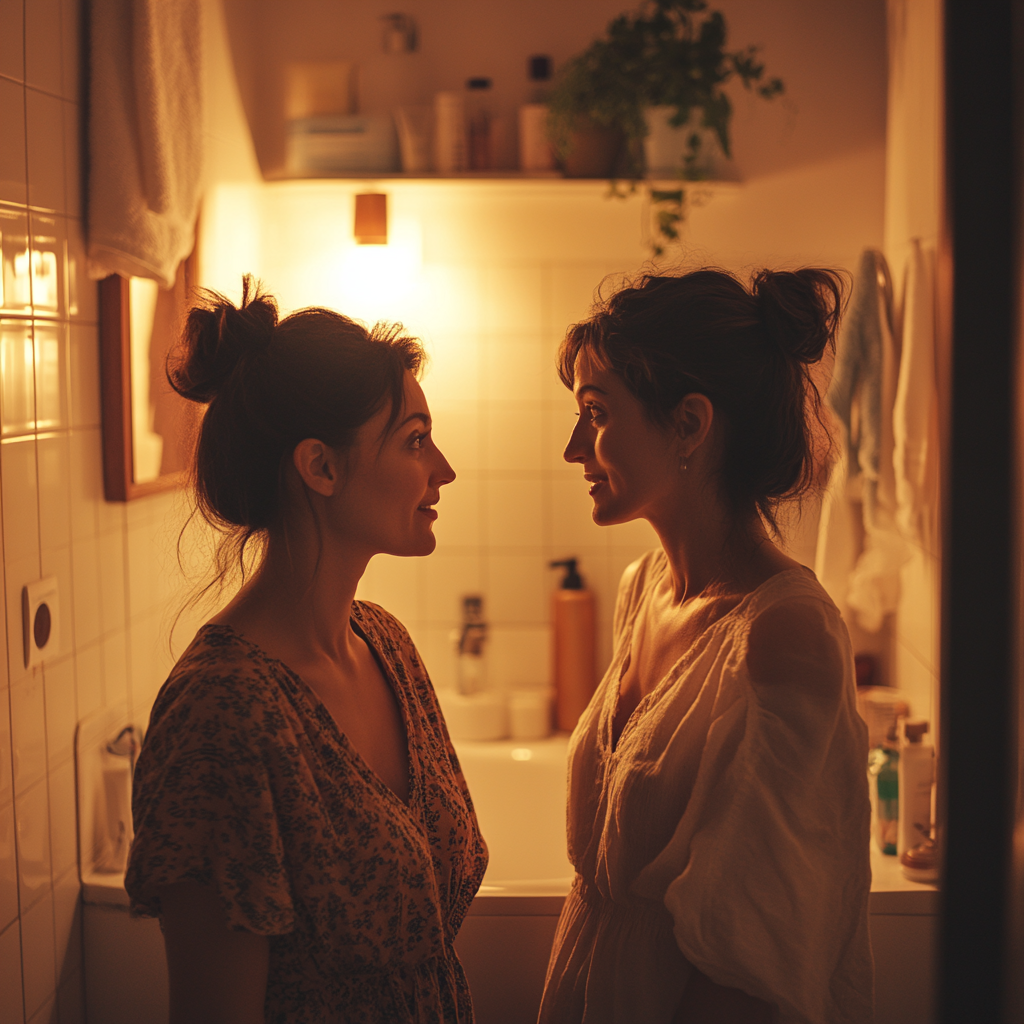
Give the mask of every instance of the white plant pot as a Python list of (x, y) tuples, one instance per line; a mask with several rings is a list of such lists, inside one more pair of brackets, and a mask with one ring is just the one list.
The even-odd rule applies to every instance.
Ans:
[(695, 132), (701, 137), (701, 144), (697, 161), (692, 167), (696, 177), (713, 178), (724, 156), (717, 135), (700, 124), (702, 113), (699, 108), (693, 108), (688, 123), (677, 127), (669, 123), (676, 109), (671, 106), (648, 107), (644, 114), (649, 134), (644, 139), (644, 153), (647, 176), (656, 177), (678, 177), (684, 168), (687, 151), (687, 139)]

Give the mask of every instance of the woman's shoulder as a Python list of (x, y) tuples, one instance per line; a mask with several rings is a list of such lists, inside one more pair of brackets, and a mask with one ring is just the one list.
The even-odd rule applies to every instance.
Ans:
[(651, 583), (661, 578), (667, 566), (667, 557), (662, 547), (647, 551), (628, 565), (621, 575), (618, 591), (619, 600), (632, 603), (644, 592)]
[(770, 579), (752, 595), (745, 616), (747, 623), (746, 663), (753, 682), (764, 687), (783, 683), (788, 687), (799, 686), (802, 680), (817, 690), (828, 678), (841, 685), (852, 671), (852, 652), (848, 634), (839, 610), (811, 571), (801, 566), (778, 574)]
[(746, 617), (753, 622), (767, 614), (788, 615), (798, 617), (808, 617), (816, 620), (842, 622), (841, 614), (829, 595), (812, 570), (801, 564), (777, 573), (769, 578), (751, 593), (747, 602)]
[(158, 725), (171, 732), (186, 728), (218, 726), (236, 727), (246, 721), (254, 722), (266, 719), (268, 708), (283, 699), (278, 680), (279, 668), (267, 655), (227, 626), (209, 624), (200, 628), (192, 642), (178, 660), (154, 702), (150, 732)]
[(368, 626), (375, 631), (394, 638), (403, 642), (412, 642), (408, 631), (391, 612), (372, 601), (352, 601), (352, 617), (362, 627)]

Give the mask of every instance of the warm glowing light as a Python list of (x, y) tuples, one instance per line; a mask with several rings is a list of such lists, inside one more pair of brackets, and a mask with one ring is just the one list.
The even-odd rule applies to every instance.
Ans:
[(36, 429), (41, 431), (59, 428), (63, 422), (61, 339), (60, 329), (57, 325), (38, 323), (35, 327)]
[(364, 193), (355, 195), (355, 206), (353, 234), (357, 243), (361, 245), (386, 245), (388, 241), (388, 224), (387, 195), (382, 193)]
[(513, 748), (511, 752), (511, 759), (518, 761), (528, 761), (532, 759), (533, 753), (530, 748), (520, 747), (522, 748)]
[(45, 310), (56, 311), (58, 307), (58, 280), (56, 255), (53, 251), (39, 250), (33, 250), (31, 256), (31, 270), (33, 305), (38, 310)]
[(29, 309), (31, 305), (30, 251), (26, 248), (25, 250), (15, 253), (11, 265), (13, 272), (7, 299), (7, 309)]
[(35, 429), (35, 402), (34, 349), (30, 325), (23, 322), (7, 321), (0, 324), (0, 385), (3, 389), (0, 404), (4, 434), (23, 433)]

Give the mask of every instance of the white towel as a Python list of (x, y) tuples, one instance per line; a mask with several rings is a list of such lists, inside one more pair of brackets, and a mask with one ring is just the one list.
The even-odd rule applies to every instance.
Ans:
[(938, 400), (935, 350), (934, 283), (934, 253), (923, 251), (919, 239), (913, 239), (907, 268), (903, 328), (902, 356), (893, 416), (895, 481), (897, 505), (897, 522), (906, 540), (932, 551), (936, 541), (932, 519), (937, 503), (939, 471)]
[(200, 0), (92, 0), (90, 7), (90, 54), (88, 237), (89, 274), (97, 280), (112, 273), (156, 279), (165, 287), (172, 287), (179, 262), (192, 250), (201, 189), (203, 116), (201, 43), (202, 7)]
[(909, 556), (896, 522), (892, 416), (900, 362), (899, 340), (892, 330), (892, 289), (888, 266), (881, 252), (867, 249), (862, 255), (847, 316), (838, 341), (835, 374), (826, 397), (843, 426), (842, 457), (834, 467), (823, 505), (814, 570), (839, 607), (850, 610), (859, 625), (870, 633), (879, 631), (887, 614), (895, 610), (899, 597), (900, 569)]

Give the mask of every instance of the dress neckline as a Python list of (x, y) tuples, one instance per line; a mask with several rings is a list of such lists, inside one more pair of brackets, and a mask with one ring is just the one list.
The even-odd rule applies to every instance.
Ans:
[[(642, 696), (627, 718), (617, 736), (614, 731), (621, 695), (622, 676), (630, 659), (634, 629), (643, 601), (637, 601), (632, 608), (624, 630), (623, 641), (619, 646), (619, 654), (610, 667), (615, 669), (613, 676), (614, 699), (604, 704), (605, 721), (601, 733), (608, 751), (613, 755), (617, 752), (624, 736), (643, 711), (666, 686), (669, 680), (677, 679), (704, 644), (705, 639), (744, 610), (767, 588), (783, 577), (796, 573), (807, 574), (816, 579), (812, 570), (801, 564), (774, 573), (740, 599), (737, 604), (701, 631), (690, 646), (669, 668), (650, 691)], [(658, 568), (663, 575), (669, 564), (663, 549), (658, 549), (651, 561), (662, 563)]]
[[(301, 676), (285, 662), (271, 655), (263, 648), (230, 625), (218, 623), (206, 623), (197, 631), (224, 631), (259, 654), (266, 661), (280, 667), (297, 685), (312, 707), (313, 712), (328, 722), (345, 750), (349, 753), (359, 770), (377, 787), (385, 793), (406, 811), (411, 813), (415, 800), (420, 796), (419, 773), (415, 764), (410, 712), (405, 696), (384, 653), (374, 642), (371, 629), (367, 629), (361, 621), (352, 613), (348, 619), (356, 633), (367, 645), (398, 704), (406, 737), (407, 780), (409, 792), (408, 801), (402, 799), (365, 760), (318, 695)], [(353, 613), (357, 603), (353, 602)]]

